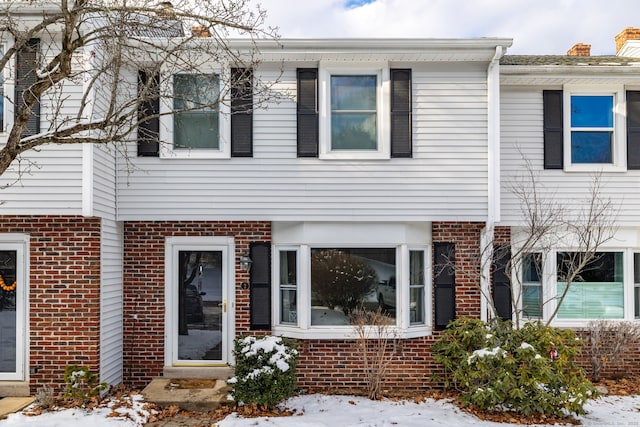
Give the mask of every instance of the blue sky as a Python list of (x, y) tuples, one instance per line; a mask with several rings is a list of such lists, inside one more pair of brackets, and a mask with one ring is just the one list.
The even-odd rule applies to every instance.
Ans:
[(268, 11), (268, 25), (279, 27), (280, 36), (287, 38), (350, 37), (436, 38), (498, 37), (514, 38), (514, 44), (508, 53), (515, 54), (564, 54), (576, 42), (592, 44), (592, 55), (615, 54), (614, 36), (628, 26), (640, 27), (640, 0), (256, 0)]

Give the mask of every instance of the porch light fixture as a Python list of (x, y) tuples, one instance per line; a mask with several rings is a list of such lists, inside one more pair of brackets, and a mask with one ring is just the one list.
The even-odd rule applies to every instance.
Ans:
[(252, 262), (253, 262), (248, 253), (245, 253), (245, 254), (241, 256), (239, 260), (240, 268), (242, 270), (249, 272), (251, 267)]

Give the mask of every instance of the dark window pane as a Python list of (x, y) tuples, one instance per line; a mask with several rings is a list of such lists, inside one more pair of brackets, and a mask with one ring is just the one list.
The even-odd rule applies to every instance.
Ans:
[(351, 316), (361, 310), (375, 310), (380, 305), (389, 319), (395, 319), (396, 301), (396, 265), (394, 248), (377, 248), (373, 249), (359, 248), (317, 248), (311, 250), (311, 325), (349, 325)]
[(219, 96), (219, 78), (215, 76), (180, 74), (174, 76), (174, 112), (174, 149), (219, 149), (219, 118), (217, 108), (217, 104)]
[(613, 127), (613, 96), (571, 96), (571, 127)]
[(376, 95), (377, 77), (368, 75), (340, 76), (331, 76), (331, 111), (342, 110), (346, 110), (351, 111), (355, 110), (376, 111)]
[(571, 163), (612, 163), (612, 142), (613, 132), (577, 132), (573, 131), (571, 135)]
[(542, 270), (541, 257), (540, 253), (526, 254), (523, 261), (522, 273), (523, 275), (523, 283), (540, 283), (540, 274)]
[[(592, 255), (594, 259), (590, 260), (574, 281), (577, 282), (623, 282), (623, 254), (620, 252), (603, 252)], [(590, 256), (589, 254), (561, 252), (557, 254), (557, 280), (560, 282), (566, 281), (567, 276), (575, 267), (581, 263), (585, 256)]]
[(331, 130), (332, 150), (375, 150), (377, 147), (376, 122), (376, 113), (347, 113), (337, 114), (333, 113), (331, 119)]

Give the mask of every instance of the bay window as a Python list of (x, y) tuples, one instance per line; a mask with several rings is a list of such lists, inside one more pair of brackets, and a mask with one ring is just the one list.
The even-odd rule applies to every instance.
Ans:
[[(557, 309), (553, 323), (562, 326), (585, 326), (589, 321), (598, 319), (623, 320), (640, 319), (640, 251), (637, 247), (629, 248), (605, 248), (601, 251), (593, 254), (567, 250), (555, 250), (528, 254), (524, 257), (520, 266), (522, 296), (519, 308), (524, 319), (549, 319)], [(621, 240), (626, 236), (621, 233)]]
[(525, 318), (542, 318), (542, 283), (541, 279), (542, 275), (542, 253), (533, 253), (524, 255), (522, 270), (522, 313)]
[(333, 339), (354, 338), (355, 332), (354, 325), (370, 313), (379, 311), (395, 337), (415, 337), (429, 335), (431, 331), (431, 275), (431, 231), (430, 224), (416, 223), (373, 223), (275, 222), (272, 226), (272, 308), (273, 330), (275, 334), (294, 338)]

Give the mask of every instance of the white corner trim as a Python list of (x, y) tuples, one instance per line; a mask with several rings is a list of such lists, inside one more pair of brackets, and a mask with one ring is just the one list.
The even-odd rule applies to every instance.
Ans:
[(92, 143), (83, 143), (82, 146), (82, 215), (88, 217), (93, 216), (94, 212), (94, 151), (95, 149)]

